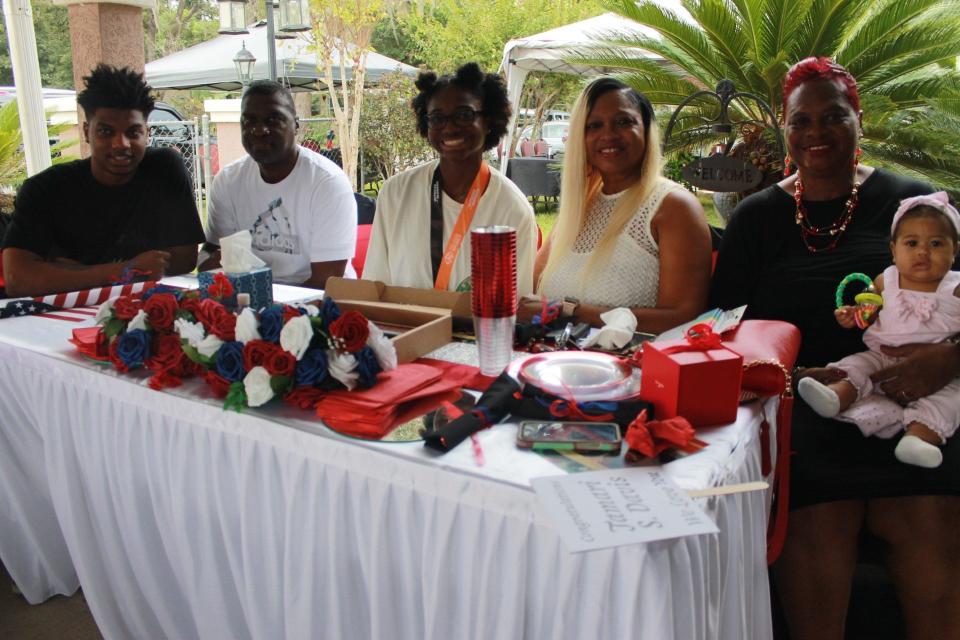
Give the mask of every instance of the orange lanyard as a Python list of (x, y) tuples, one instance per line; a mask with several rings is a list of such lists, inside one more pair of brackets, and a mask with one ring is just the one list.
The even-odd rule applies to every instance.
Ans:
[(490, 176), (490, 170), (486, 162), (482, 161), (477, 175), (471, 185), (464, 203), (445, 248), (436, 276), (434, 289), (447, 290), (453, 266), (476, 211), (479, 201), (489, 182)]

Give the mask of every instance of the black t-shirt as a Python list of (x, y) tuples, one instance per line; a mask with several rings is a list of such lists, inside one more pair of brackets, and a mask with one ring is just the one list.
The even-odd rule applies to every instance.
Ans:
[(144, 251), (202, 243), (204, 235), (193, 196), (190, 179), (180, 155), (170, 149), (148, 149), (131, 182), (118, 186), (106, 186), (94, 180), (89, 159), (79, 160), (51, 167), (25, 181), (17, 193), (12, 221), (5, 236), (3, 246), (28, 250), (47, 259), (63, 257), (88, 265), (127, 261)]
[[(864, 182), (859, 192), (859, 201), (850, 223), (833, 250), (811, 253), (805, 246), (795, 219), (796, 206), (792, 195), (775, 185), (748, 197), (739, 205), (724, 233), (711, 288), (711, 305), (728, 309), (748, 303), (747, 318), (777, 319), (793, 323), (801, 330), (802, 342), (797, 364), (804, 366), (823, 366), (851, 353), (863, 351), (862, 332), (844, 329), (836, 322), (833, 312), (836, 289), (843, 277), (858, 271), (874, 278), (892, 263), (889, 241), (892, 218), (902, 198), (933, 192), (929, 185), (877, 169)], [(835, 200), (805, 203), (810, 223), (819, 227), (830, 224), (842, 210), (848, 196), (844, 196)]]

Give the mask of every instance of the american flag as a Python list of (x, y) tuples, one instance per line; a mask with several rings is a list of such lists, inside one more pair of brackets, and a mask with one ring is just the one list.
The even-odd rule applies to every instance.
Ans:
[(148, 281), (103, 287), (98, 287), (86, 290), (11, 300), (0, 304), (0, 319), (30, 315), (40, 315), (54, 319), (81, 322), (97, 314), (89, 307), (101, 304), (109, 299), (124, 295), (138, 294), (158, 285), (156, 281)]

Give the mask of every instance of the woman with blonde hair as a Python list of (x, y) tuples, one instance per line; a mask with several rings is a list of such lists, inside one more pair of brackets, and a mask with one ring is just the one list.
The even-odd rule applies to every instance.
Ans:
[(703, 211), (697, 199), (679, 185), (661, 176), (660, 141), (652, 107), (648, 99), (617, 79), (603, 77), (587, 85), (574, 106), (563, 166), (560, 207), (557, 222), (536, 259), (535, 274), (539, 293), (549, 299), (576, 298), (575, 316), (594, 325), (603, 325), (600, 314), (614, 307), (628, 307), (637, 316), (638, 330), (657, 333), (694, 318), (705, 309), (710, 278), (711, 238)]

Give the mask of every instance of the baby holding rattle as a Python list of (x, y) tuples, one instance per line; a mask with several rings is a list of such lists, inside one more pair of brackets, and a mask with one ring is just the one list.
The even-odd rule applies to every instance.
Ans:
[(866, 327), (863, 339), (869, 350), (848, 356), (818, 371), (839, 370), (846, 377), (838, 381), (820, 382), (816, 371), (798, 382), (798, 393), (820, 416), (854, 422), (864, 434), (891, 437), (902, 429), (904, 434), (894, 451), (897, 459), (904, 463), (929, 468), (939, 467), (943, 458), (939, 448), (956, 430), (960, 421), (960, 378), (956, 378), (936, 393), (911, 401), (901, 408), (891, 402), (875, 403), (882, 411), (857, 411), (858, 407), (869, 401), (872, 393), (882, 393), (869, 377), (871, 373), (894, 364), (898, 359), (882, 354), (880, 345), (897, 346), (914, 343), (939, 343), (960, 332), (960, 271), (950, 271), (960, 247), (960, 216), (943, 192), (903, 199), (893, 218), (890, 245), (895, 265), (886, 268), (873, 282), (875, 292), (857, 296), (861, 306), (842, 305), (842, 289), (853, 276), (845, 278), (838, 293), (838, 307), (835, 312), (838, 323), (845, 328)]

